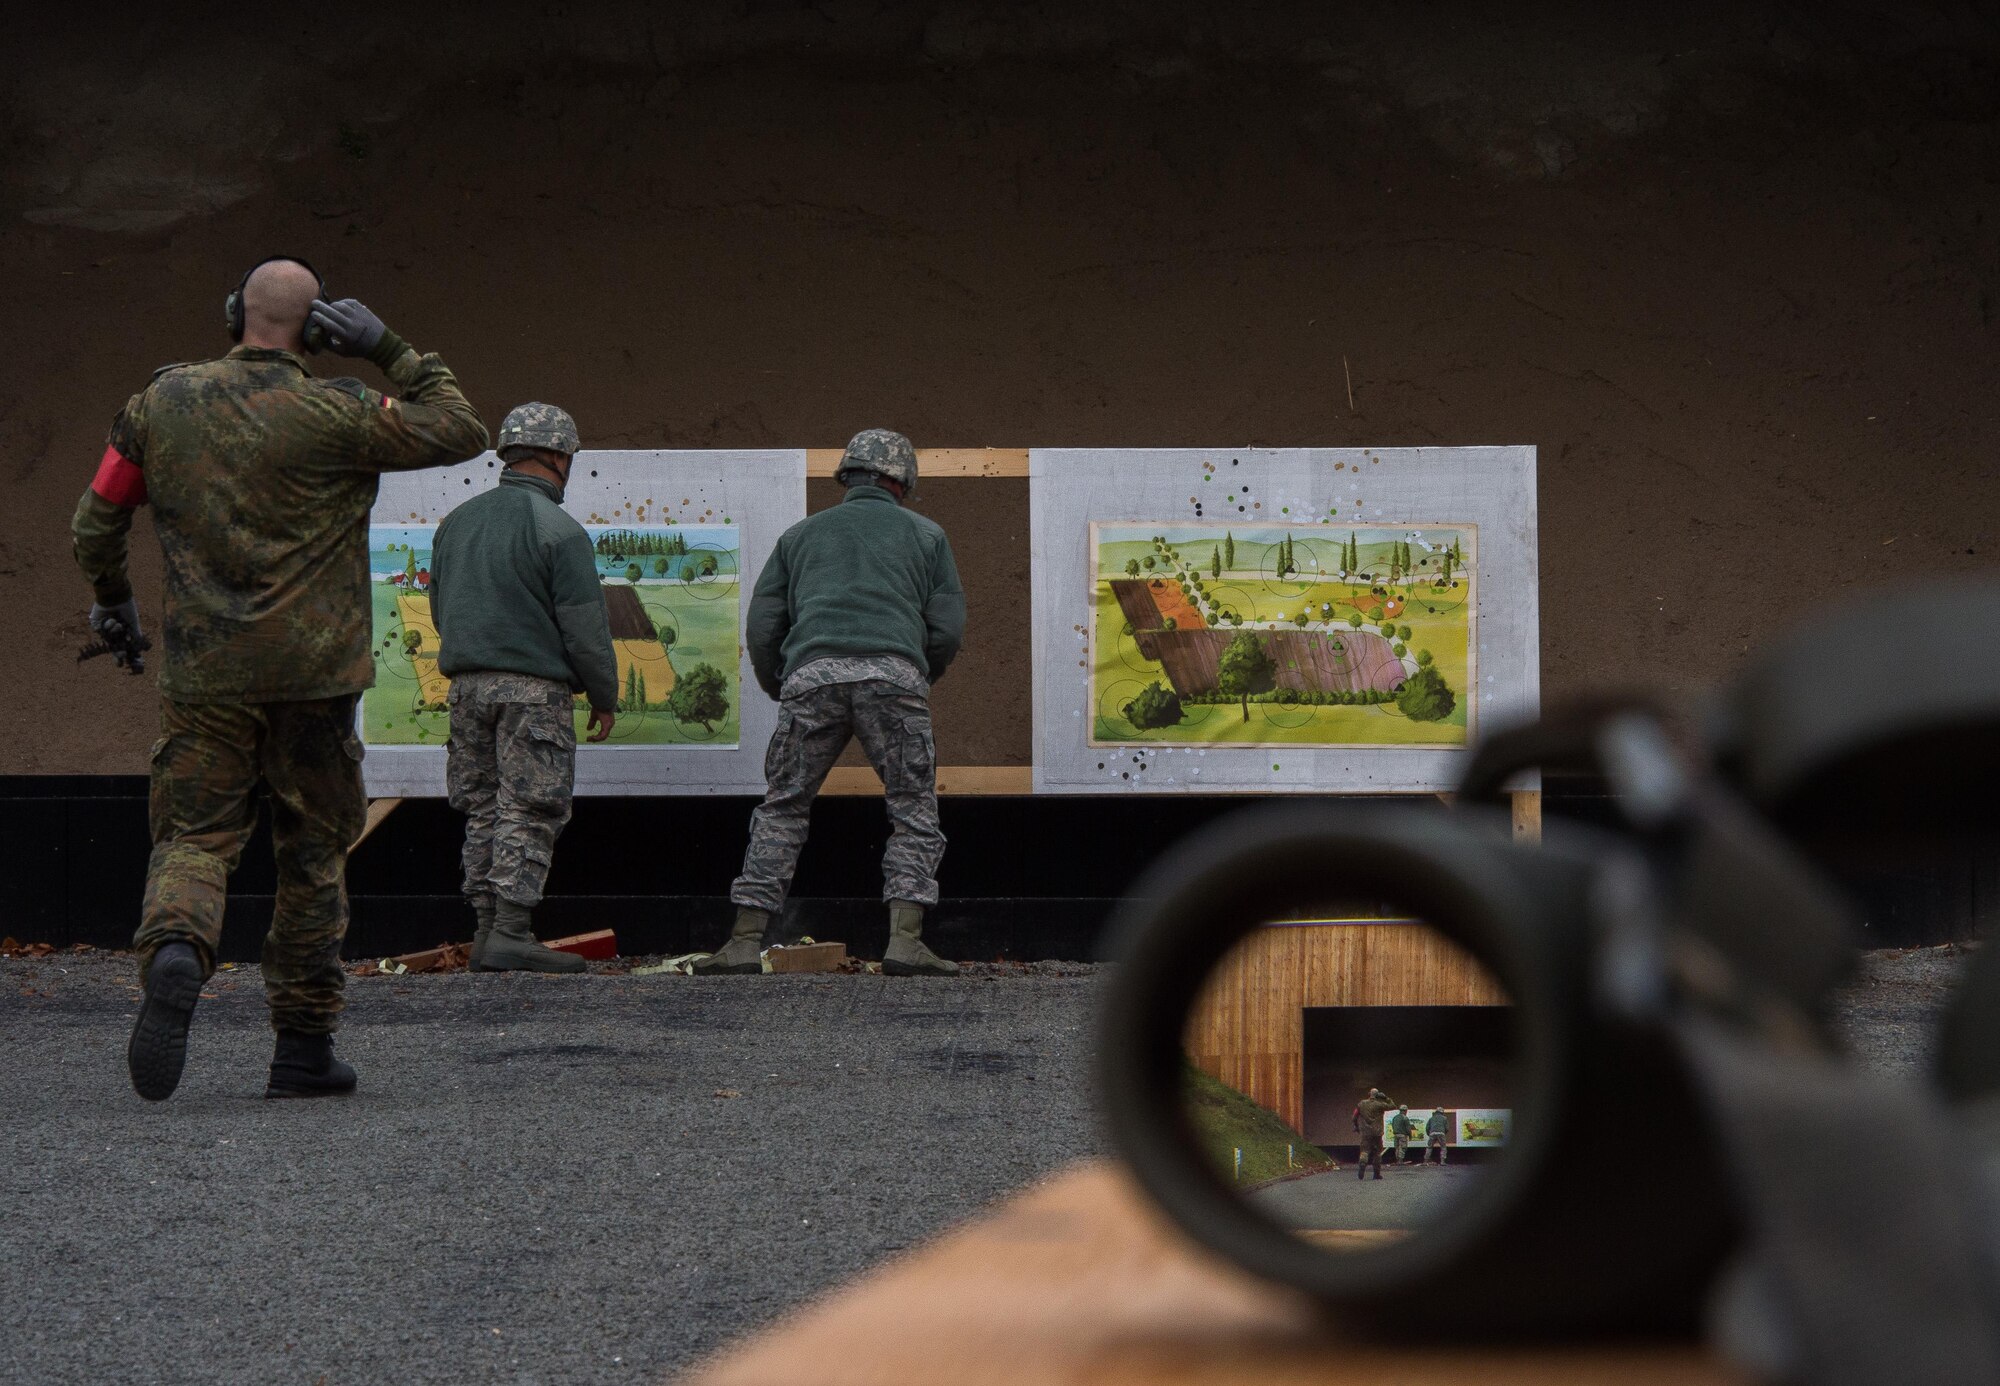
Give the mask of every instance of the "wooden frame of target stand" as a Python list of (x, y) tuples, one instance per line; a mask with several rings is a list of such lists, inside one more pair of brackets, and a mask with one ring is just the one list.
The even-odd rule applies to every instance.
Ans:
[[(973, 479), (1028, 478), (1030, 449), (989, 447), (918, 448), (920, 475), (927, 477)], [(938, 793), (951, 796), (1026, 796), (1032, 793), (1033, 773), (1032, 766), (946, 766), (938, 768)], [(868, 767), (835, 767), (828, 775), (822, 793), (841, 796), (875, 796), (884, 792), (879, 777)], [(1541, 828), (1541, 791), (1523, 789), (1512, 794), (1513, 827), (1516, 838), (1539, 839)], [(838, 448), (810, 448), (805, 451), (807, 479), (833, 478), (844, 451)], [(400, 802), (399, 798), (371, 801), (360, 844)]]

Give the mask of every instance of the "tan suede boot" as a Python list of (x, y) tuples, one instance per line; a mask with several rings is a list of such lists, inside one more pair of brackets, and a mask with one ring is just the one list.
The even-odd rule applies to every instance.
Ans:
[(956, 963), (940, 958), (921, 941), (923, 907), (909, 902), (891, 901), (891, 935), (883, 957), (882, 970), (886, 976), (929, 976), (936, 977), (957, 975), (960, 970)]
[(470, 970), (481, 970), (484, 954), (494, 923), (494, 903), (490, 899), (473, 905), (476, 918), (476, 930), (468, 953), (467, 964)]
[(731, 936), (722, 949), (691, 964), (694, 975), (748, 975), (762, 973), (761, 944), (771, 920), (770, 914), (762, 910), (738, 907)]
[(478, 971), (506, 971), (521, 970), (548, 973), (579, 973), (586, 969), (586, 961), (582, 957), (548, 948), (537, 942), (532, 931), (532, 914), (530, 908), (500, 899), (496, 902), (494, 922), (479, 962), (473, 965)]

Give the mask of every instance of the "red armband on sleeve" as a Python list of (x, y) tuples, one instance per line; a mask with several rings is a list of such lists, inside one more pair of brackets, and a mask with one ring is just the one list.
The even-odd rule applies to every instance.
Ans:
[(115, 445), (107, 445), (90, 488), (99, 496), (117, 506), (130, 509), (144, 505), (149, 497), (143, 470), (119, 451)]

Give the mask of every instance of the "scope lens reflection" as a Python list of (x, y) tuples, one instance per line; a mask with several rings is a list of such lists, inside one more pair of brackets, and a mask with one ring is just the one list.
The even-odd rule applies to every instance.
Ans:
[(1429, 925), (1415, 920), (1320, 920), (1268, 925), (1248, 934), (1210, 974), (1185, 1027), (1184, 1112), (1203, 1159), (1260, 1216), (1320, 1248), (1345, 1254), (1373, 1250), (1449, 1219), (1505, 1156), (1514, 1118), (1514, 1039), (1510, 1000), (1496, 978), (1472, 954)]

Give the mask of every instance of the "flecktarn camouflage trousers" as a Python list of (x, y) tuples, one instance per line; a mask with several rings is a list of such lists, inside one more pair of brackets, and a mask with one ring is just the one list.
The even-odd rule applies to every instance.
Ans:
[(462, 855), (464, 896), (476, 907), (500, 898), (530, 909), (541, 901), (556, 842), (572, 813), (576, 742), (573, 696), (565, 684), (535, 676), (492, 671), (460, 673), (451, 680), (447, 786), (450, 805), (468, 818)]
[(938, 818), (931, 719), (927, 698), (881, 680), (827, 684), (781, 700), (778, 725), (766, 755), (767, 794), (753, 816), (742, 875), (733, 883), (731, 898), (737, 905), (775, 913), (782, 908), (807, 832), (810, 807), (822, 783), (851, 738), (856, 738), (884, 783), (892, 832), (883, 856), (884, 899), (930, 906), (939, 898), (936, 874), (946, 843)]
[(257, 823), (256, 789), (262, 783), (270, 801), (277, 875), (275, 908), (260, 957), (272, 1019), (275, 1028), (322, 1034), (335, 1030), (345, 981), (338, 957), (349, 919), (344, 877), (347, 854), (365, 822), (361, 743), (355, 733), (355, 695), (318, 700), (245, 704), (162, 703), (161, 736), (152, 749), (150, 804), (152, 847), (140, 926), (133, 942), (144, 970), (161, 945), (180, 940), (195, 944), (205, 976), (214, 971), (229, 877)]

